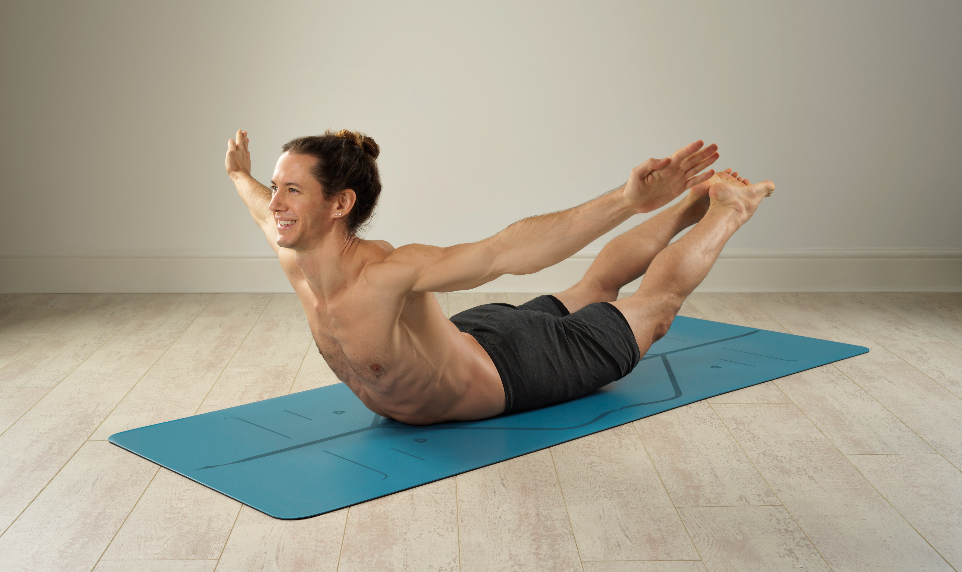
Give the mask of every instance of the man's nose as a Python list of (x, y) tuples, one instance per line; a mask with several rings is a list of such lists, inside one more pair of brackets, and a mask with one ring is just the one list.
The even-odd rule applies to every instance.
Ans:
[(282, 193), (280, 192), (275, 192), (273, 195), (269, 204), (269, 210), (272, 212), (280, 211), (284, 210), (281, 199)]

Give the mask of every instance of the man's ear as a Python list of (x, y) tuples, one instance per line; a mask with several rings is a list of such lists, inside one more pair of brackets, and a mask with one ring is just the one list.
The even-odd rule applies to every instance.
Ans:
[(356, 202), (356, 193), (351, 189), (345, 189), (338, 194), (335, 200), (338, 211), (343, 213), (346, 215), (352, 209)]

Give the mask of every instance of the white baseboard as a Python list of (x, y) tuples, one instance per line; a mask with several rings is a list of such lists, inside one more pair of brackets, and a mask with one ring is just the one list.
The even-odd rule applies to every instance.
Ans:
[[(758, 250), (724, 251), (697, 292), (726, 292), (905, 291), (962, 292), (962, 250), (901, 250)], [(275, 258), (263, 257), (107, 256), (83, 257), (42, 257), (0, 256), (0, 293), (90, 293), (94, 292), (165, 293), (221, 292), (292, 292)], [(475, 290), (481, 292), (558, 292), (577, 282), (593, 261), (596, 253), (583, 252), (555, 266), (528, 276), (504, 276)], [(625, 286), (624, 291), (633, 291), (641, 280)]]

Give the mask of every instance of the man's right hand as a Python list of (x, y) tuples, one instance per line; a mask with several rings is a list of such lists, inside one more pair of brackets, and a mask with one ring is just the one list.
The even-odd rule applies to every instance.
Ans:
[(238, 130), (236, 136), (236, 142), (233, 138), (228, 141), (228, 148), (225, 160), (226, 171), (232, 178), (238, 175), (250, 175), (251, 167), (250, 153), (248, 148), (249, 142), (246, 131)]

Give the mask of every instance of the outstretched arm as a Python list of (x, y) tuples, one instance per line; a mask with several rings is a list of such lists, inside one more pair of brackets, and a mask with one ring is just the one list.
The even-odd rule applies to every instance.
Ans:
[(698, 141), (663, 159), (650, 159), (632, 170), (630, 179), (621, 187), (585, 204), (560, 212), (523, 219), (494, 236), (479, 242), (443, 248), (420, 245), (403, 246), (392, 252), (375, 273), (409, 291), (449, 291), (474, 288), (505, 274), (531, 274), (566, 259), (635, 214), (653, 211), (670, 202), (686, 190), (705, 183), (714, 174), (714, 170), (702, 171), (718, 159), (717, 146), (711, 145), (703, 149), (703, 142)]
[(232, 139), (228, 141), (228, 148), (225, 160), (225, 167), (240, 196), (248, 207), (252, 217), (265, 234), (273, 249), (277, 252), (279, 248), (276, 243), (277, 239), (277, 230), (272, 221), (269, 206), (272, 194), (270, 189), (257, 181), (251, 176), (251, 162), (249, 148), (249, 141), (246, 131), (238, 130), (236, 136), (236, 141)]

